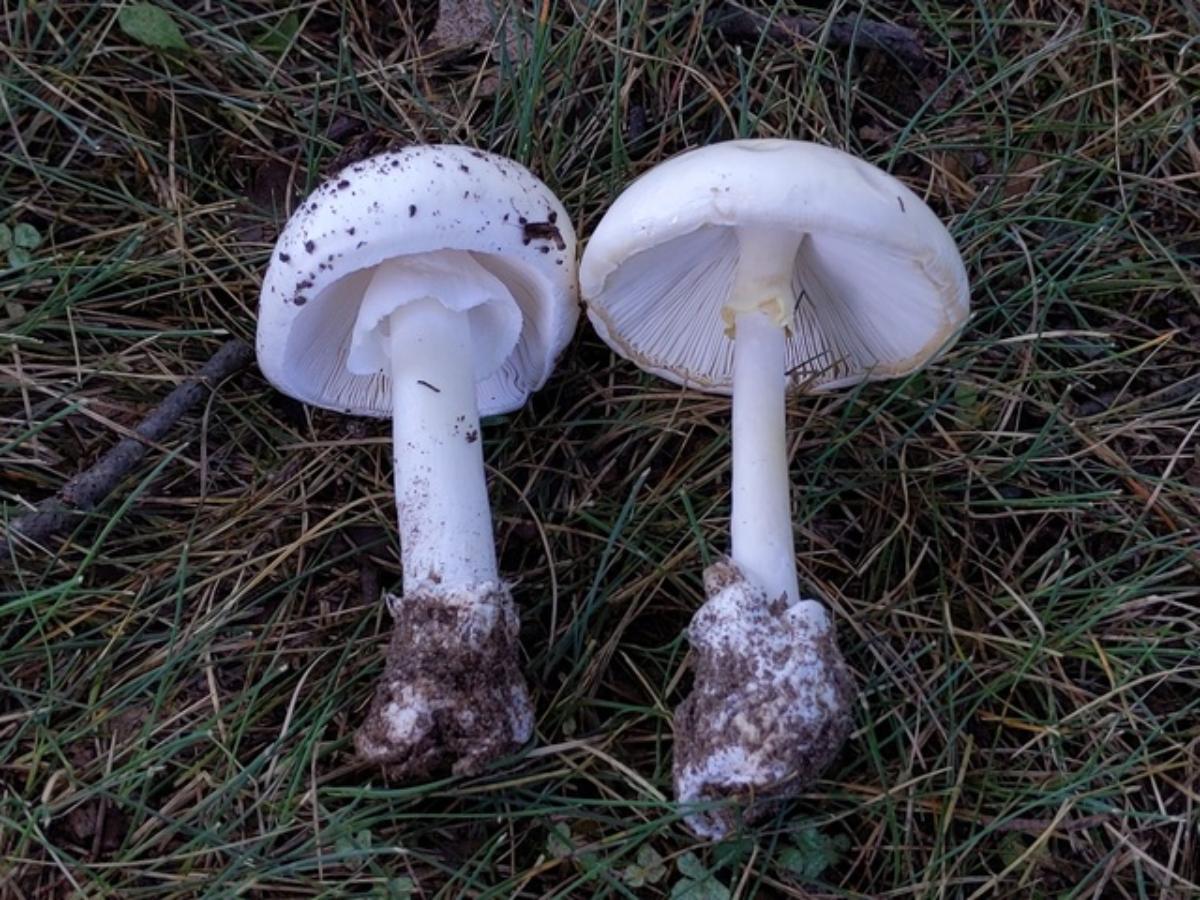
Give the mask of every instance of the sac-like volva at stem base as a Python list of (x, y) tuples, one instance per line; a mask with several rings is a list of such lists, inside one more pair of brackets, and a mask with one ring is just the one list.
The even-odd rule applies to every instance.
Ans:
[(703, 574), (709, 599), (694, 618), (687, 633), (693, 650), (694, 687), (691, 694), (675, 711), (674, 779), (677, 802), (694, 808), (685, 814), (686, 825), (703, 838), (721, 839), (741, 821), (749, 822), (769, 811), (772, 804), (800, 792), (817, 777), (837, 753), (850, 729), (853, 682), (838, 650), (831, 622), (822, 604), (808, 600), (790, 602), (781, 596), (772, 601), (729, 560), (711, 565)]
[(420, 778), (449, 767), (455, 774), (475, 774), (494, 758), (516, 751), (531, 737), (534, 722), (532, 705), (518, 665), (518, 621), (509, 590), (497, 582), (454, 588), (426, 587), (387, 599), (395, 622), (384, 671), (366, 720), (354, 739), (361, 758), (384, 766), (388, 776), (401, 780)]

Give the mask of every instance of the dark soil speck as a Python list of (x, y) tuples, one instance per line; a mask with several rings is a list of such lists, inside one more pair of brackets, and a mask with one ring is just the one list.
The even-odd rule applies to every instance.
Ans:
[[(527, 245), (534, 240), (544, 240), (552, 242), (558, 250), (565, 250), (565, 242), (557, 226), (550, 221), (537, 223), (533, 222), (527, 222), (522, 218), (521, 223), (523, 227), (523, 243)], [(542, 252), (549, 252), (548, 246)]]

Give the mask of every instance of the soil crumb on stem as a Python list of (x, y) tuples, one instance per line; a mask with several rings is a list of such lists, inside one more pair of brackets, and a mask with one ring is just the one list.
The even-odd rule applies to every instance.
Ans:
[(675, 712), (674, 778), (678, 803), (704, 805), (736, 797), (739, 803), (689, 812), (684, 821), (698, 836), (719, 840), (738, 823), (762, 817), (774, 803), (800, 792), (833, 760), (849, 731), (853, 683), (835, 643), (834, 631), (825, 608), (817, 601), (803, 600), (789, 607), (783, 597), (772, 601), (729, 560), (712, 564), (703, 574), (709, 599), (692, 620), (688, 634), (694, 653), (694, 689)]
[(518, 664), (518, 621), (510, 593), (505, 585), (490, 582), (447, 589), (428, 582), (401, 597), (389, 594), (387, 600), (395, 622), (384, 671), (366, 720), (354, 739), (359, 754), (364, 760), (383, 765), (388, 777), (413, 780), (448, 767), (456, 774), (475, 774), (492, 759), (514, 751), (529, 739), (533, 729), (533, 709)]

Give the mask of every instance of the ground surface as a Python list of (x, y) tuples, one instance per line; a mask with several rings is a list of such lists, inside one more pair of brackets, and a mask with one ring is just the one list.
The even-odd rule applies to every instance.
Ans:
[[(548, 2), (536, 37), (482, 50), (438, 51), (430, 40), (437, 11), (394, 2), (184, 3), (169, 7), (178, 37), (141, 10), (118, 25), (116, 3), (0, 3), (0, 210), (18, 265), (0, 270), (0, 499), (7, 520), (90, 464), (231, 334), (250, 337), (267, 251), (289, 207), (341, 160), (399, 141), (462, 141), (521, 159), (558, 191), (584, 236), (627, 179), (679, 149), (737, 135), (813, 138), (860, 154), (899, 175), (952, 224), (973, 281), (974, 318), (952, 355), (914, 378), (792, 404), (796, 534), (804, 583), (829, 603), (860, 692), (851, 739), (823, 781), (764, 826), (714, 847), (688, 837), (669, 799), (670, 711), (688, 689), (682, 630), (701, 598), (701, 568), (727, 545), (728, 411), (725, 400), (683, 393), (620, 362), (583, 326), (551, 383), (519, 414), (484, 423), (502, 571), (513, 580), (537, 719), (535, 744), (480, 776), (400, 787), (354, 764), (351, 741), (381, 667), (389, 622), (377, 595), (399, 581), (386, 427), (300, 407), (245, 371), (175, 429), (57, 553), (24, 551), (0, 575), (0, 896), (303, 896), (341, 889), (421, 896), (988, 896), (1189, 897), (1200, 880), (1200, 434), (1200, 323), (1196, 108), (1200, 79), (1196, 15), (1167, 0), (869, 3), (864, 20), (917, 28), (924, 53), (847, 50), (858, 4), (779, 9), (851, 26), (759, 41), (736, 15), (720, 21), (697, 3)], [(473, 26), (461, 11), (441, 24), (443, 41)]]

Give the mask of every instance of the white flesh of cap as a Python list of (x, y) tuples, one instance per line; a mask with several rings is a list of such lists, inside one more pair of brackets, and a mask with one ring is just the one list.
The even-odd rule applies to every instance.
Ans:
[(948, 344), (964, 321), (969, 307), (966, 274), (954, 242), (935, 214), (907, 186), (871, 165), (832, 148), (792, 141), (750, 140), (717, 144), (681, 155), (651, 169), (619, 196), (590, 238), (580, 269), (580, 282), (594, 326), (610, 346), (646, 370), (691, 387), (721, 393), (732, 392), (733, 352), (730, 306), (736, 280), (762, 268), (756, 261), (773, 255), (772, 276), (790, 281), (790, 309), (780, 307), (777, 320), (788, 329), (785, 360), (791, 388), (823, 390), (911, 372)]
[[(363, 294), (377, 267), (389, 260), (455, 251), (468, 256), (504, 287), (522, 317), (519, 337), (504, 360), (476, 387), (479, 410), (485, 416), (517, 409), (549, 376), (556, 358), (572, 335), (577, 317), (574, 234), (563, 206), (543, 183), (516, 162), (471, 148), (435, 145), (414, 147), (380, 155), (349, 166), (313, 192), (290, 219), (278, 241), (262, 286), (257, 337), (259, 367), (276, 388), (303, 402), (354, 414), (390, 417), (394, 408), (386, 365), (369, 371), (360, 352), (353, 372), (347, 364)], [(471, 315), (478, 326), (480, 312)]]

